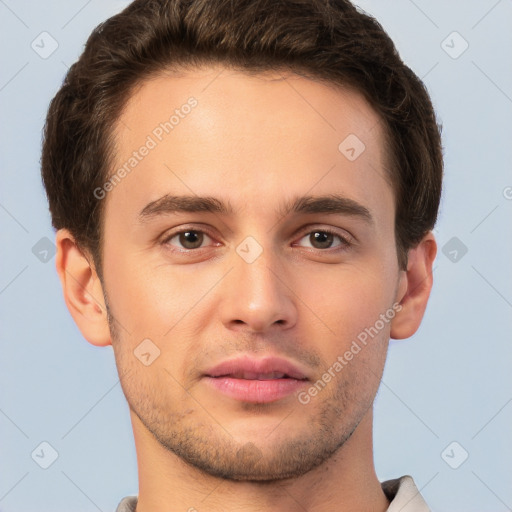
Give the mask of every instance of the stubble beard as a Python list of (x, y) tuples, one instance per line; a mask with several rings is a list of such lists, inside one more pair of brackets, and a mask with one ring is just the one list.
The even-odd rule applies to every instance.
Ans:
[[(282, 414), (285, 418), (274, 433), (275, 442), (247, 441), (236, 441), (237, 433), (231, 433), (204, 410), (206, 406), (191, 398), (192, 405), (202, 418), (191, 421), (190, 408), (180, 411), (164, 400), (165, 388), (161, 383), (163, 392), (159, 392), (156, 386), (151, 386), (141, 378), (135, 357), (130, 360), (130, 354), (122, 347), (123, 343), (115, 321), (105, 300), (112, 341), (122, 388), (131, 410), (159, 444), (194, 469), (217, 478), (234, 481), (271, 482), (297, 478), (326, 462), (338, 452), (349, 439), (372, 404), (373, 400), (364, 401), (354, 391), (358, 384), (339, 375), (333, 389), (325, 389), (307, 405), (297, 403), (292, 411)], [(302, 428), (295, 430), (294, 436), (276, 435), (279, 428), (286, 432), (290, 424), (286, 421), (293, 421), (293, 426), (302, 421)], [(263, 408), (266, 404), (252, 404)], [(307, 412), (313, 406), (315, 413)]]

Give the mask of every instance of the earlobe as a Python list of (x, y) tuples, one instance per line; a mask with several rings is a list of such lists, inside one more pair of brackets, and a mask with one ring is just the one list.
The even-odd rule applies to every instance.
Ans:
[(56, 259), (56, 267), (61, 283), (66, 304), (75, 322), (85, 338), (92, 344), (98, 346), (105, 346), (111, 344), (110, 332), (108, 322), (104, 300), (102, 285), (95, 269), (91, 258), (87, 258), (77, 245), (73, 236), (68, 230), (62, 229), (57, 232), (56, 239), (57, 252)]
[(410, 337), (418, 330), (425, 312), (433, 283), (432, 266), (437, 253), (437, 245), (433, 233), (429, 232), (420, 242), (417, 246), (409, 250), (407, 271), (402, 274), (397, 300), (401, 304), (401, 309), (392, 321), (390, 335), (394, 339), (404, 339)]

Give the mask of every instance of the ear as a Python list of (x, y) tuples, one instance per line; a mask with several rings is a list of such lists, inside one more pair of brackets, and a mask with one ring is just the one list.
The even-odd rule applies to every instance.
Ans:
[(66, 304), (74, 320), (84, 337), (92, 344), (98, 346), (105, 346), (111, 344), (110, 332), (101, 282), (97, 274), (91, 257), (86, 257), (77, 245), (74, 238), (68, 230), (62, 229), (56, 233), (57, 254), (56, 259), (56, 267), (61, 283)]
[(404, 339), (413, 335), (418, 329), (423, 318), (433, 283), (432, 266), (437, 253), (437, 245), (433, 233), (429, 232), (420, 242), (417, 246), (409, 250), (407, 270), (401, 272), (398, 295), (396, 301), (400, 303), (402, 309), (396, 314), (391, 323), (390, 337), (394, 339)]

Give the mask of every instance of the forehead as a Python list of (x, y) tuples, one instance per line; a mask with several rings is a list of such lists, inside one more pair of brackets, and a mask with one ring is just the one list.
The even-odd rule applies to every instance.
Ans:
[(287, 200), (306, 194), (339, 192), (379, 209), (394, 213), (393, 197), (385, 167), (387, 156), (385, 136), (380, 118), (360, 94), (352, 90), (325, 84), (287, 72), (270, 72), (251, 74), (216, 66), (174, 73), (168, 72), (145, 81), (135, 90), (122, 112), (115, 129), (116, 153), (112, 173), (125, 170), (107, 197), (107, 211), (120, 202), (128, 201), (138, 212), (148, 203), (167, 193), (227, 198), (237, 212), (260, 209), (275, 201), (275, 211), (279, 210), (278, 198)]

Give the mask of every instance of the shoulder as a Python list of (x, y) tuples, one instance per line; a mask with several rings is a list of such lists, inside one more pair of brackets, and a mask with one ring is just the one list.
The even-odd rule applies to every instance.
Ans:
[(116, 510), (116, 512), (135, 512), (136, 510), (137, 500), (137, 496), (127, 496), (129, 497), (124, 497), (119, 504)]
[(410, 475), (406, 475), (392, 480), (388, 480), (380, 483), (386, 496), (391, 502), (387, 512), (431, 512), (416, 486), (413, 479)]

